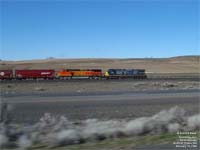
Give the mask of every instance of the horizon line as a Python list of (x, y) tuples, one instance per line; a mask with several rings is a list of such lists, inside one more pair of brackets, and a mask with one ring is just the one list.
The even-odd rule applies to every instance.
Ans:
[(151, 56), (147, 57), (69, 57), (71, 58), (64, 57), (66, 58), (58, 57), (51, 57), (41, 58), (25, 59), (9, 60), (11, 59), (1, 59), (0, 57), (0, 60), (1, 62), (6, 61), (29, 61), (44, 60), (58, 60), (69, 59), (67, 60), (74, 59), (167, 59), (179, 57), (200, 57), (200, 55), (174, 55), (176, 56), (162, 57), (155, 57)]

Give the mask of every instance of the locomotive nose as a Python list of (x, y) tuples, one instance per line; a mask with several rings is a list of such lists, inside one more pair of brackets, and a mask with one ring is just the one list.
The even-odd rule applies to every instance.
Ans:
[(107, 76), (108, 78), (109, 74), (106, 70), (105, 75), (106, 78)]

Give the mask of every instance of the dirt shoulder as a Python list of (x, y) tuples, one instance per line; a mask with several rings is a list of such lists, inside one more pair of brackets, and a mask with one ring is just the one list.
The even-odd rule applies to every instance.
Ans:
[(56, 94), (73, 93), (104, 92), (133, 91), (164, 90), (190, 89), (199, 89), (199, 83), (198, 81), (186, 80), (107, 80), (83, 80), (55, 81), (36, 81), (32, 80), (34, 81), (21, 81), (23, 82), (18, 81), (2, 82), (0, 88), (1, 86), (1, 93), (2, 95), (23, 94)]

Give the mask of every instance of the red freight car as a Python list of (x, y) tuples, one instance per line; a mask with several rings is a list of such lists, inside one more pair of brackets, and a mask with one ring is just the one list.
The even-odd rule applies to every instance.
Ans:
[(13, 77), (13, 71), (11, 70), (0, 70), (0, 80), (8, 79), (12, 79)]
[(55, 70), (15, 70), (15, 75), (16, 79), (52, 79), (54, 78)]

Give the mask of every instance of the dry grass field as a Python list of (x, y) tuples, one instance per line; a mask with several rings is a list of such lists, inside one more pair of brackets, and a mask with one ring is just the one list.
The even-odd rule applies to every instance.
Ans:
[(200, 56), (178, 56), (180, 57), (162, 58), (139, 58), (115, 59), (109, 58), (105, 59), (101, 58), (92, 59), (94, 58), (82, 59), (53, 59), (55, 58), (39, 60), (15, 61), (1, 61), (0, 64), (0, 68), (3, 69), (53, 69), (60, 70), (58, 69), (73, 68), (78, 68), (82, 69), (87, 68), (103, 69), (103, 71), (104, 71), (109, 68), (141, 68), (146, 69), (147, 72), (154, 73), (199, 73), (200, 67)]

